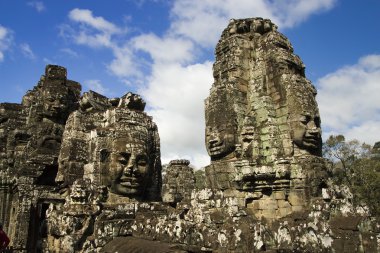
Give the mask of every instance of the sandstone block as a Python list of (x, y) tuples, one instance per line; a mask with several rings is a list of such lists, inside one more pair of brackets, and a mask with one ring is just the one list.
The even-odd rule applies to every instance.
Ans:
[(303, 192), (301, 191), (291, 191), (288, 196), (289, 203), (293, 206), (302, 206), (306, 204), (305, 201), (305, 196)]

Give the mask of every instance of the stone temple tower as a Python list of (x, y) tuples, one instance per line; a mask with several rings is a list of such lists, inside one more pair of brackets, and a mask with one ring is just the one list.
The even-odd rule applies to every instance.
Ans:
[[(24, 96), (21, 104), (0, 103), (0, 219), (11, 239), (14, 252), (82, 252), (314, 252), (379, 252), (380, 222), (363, 206), (355, 205), (348, 187), (334, 183), (321, 153), (321, 122), (315, 97), (316, 89), (305, 76), (304, 65), (298, 56), (293, 53), (292, 45), (270, 20), (259, 18), (232, 20), (223, 32), (215, 51), (214, 82), (205, 103), (206, 129), (206, 146), (212, 162), (205, 169), (207, 187), (197, 187), (195, 174), (188, 160), (180, 159), (171, 161), (162, 174), (159, 131), (152, 117), (145, 112), (145, 102), (140, 95), (129, 92), (118, 98), (108, 98), (91, 90), (81, 95), (81, 84), (67, 79), (66, 68), (49, 64), (38, 84)], [(380, 145), (375, 144), (373, 157), (377, 158)]]
[[(281, 217), (304, 207), (309, 197), (320, 194), (325, 185), (326, 173), (324, 162), (321, 156), (321, 133), (319, 112), (315, 98), (317, 90), (305, 76), (304, 65), (298, 56), (294, 54), (292, 46), (286, 37), (277, 31), (277, 27), (270, 20), (257, 18), (238, 20), (231, 20), (228, 26), (223, 32), (215, 50), (216, 60), (213, 68), (214, 82), (205, 103), (206, 127), (206, 146), (212, 162), (206, 169), (209, 187), (222, 190), (229, 189), (236, 190), (237, 195), (245, 196), (243, 201), (246, 206), (254, 208), (257, 216), (269, 218)], [(259, 209), (269, 203), (273, 210)]]

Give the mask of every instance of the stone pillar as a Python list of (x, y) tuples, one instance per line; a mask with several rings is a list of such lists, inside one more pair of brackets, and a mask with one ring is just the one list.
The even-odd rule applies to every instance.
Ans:
[(8, 231), (8, 228), (10, 221), (9, 222), (10, 216), (11, 205), (12, 191), (12, 183), (8, 175), (4, 172), (0, 172), (0, 220), (3, 224), (5, 230)]
[(189, 166), (190, 162), (187, 160), (181, 159), (179, 160), (173, 160), (170, 162), (165, 175), (163, 179), (162, 196), (163, 202), (170, 203), (175, 203), (180, 202), (183, 200), (190, 200), (191, 193), (195, 186), (195, 181), (194, 170)]

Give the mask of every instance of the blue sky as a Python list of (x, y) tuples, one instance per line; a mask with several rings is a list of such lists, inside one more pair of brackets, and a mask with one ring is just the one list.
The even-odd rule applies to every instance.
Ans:
[(147, 102), (147, 112), (154, 117), (160, 131), (163, 163), (175, 158), (187, 158), (197, 167), (206, 165), (209, 161), (204, 145), (204, 100), (213, 81), (212, 74), (213, 50), (222, 31), (230, 18), (254, 17), (259, 16), (272, 19), (290, 40), (298, 54), (305, 63), (307, 76), (317, 88), (324, 135), (343, 133), (350, 139), (355, 138), (371, 144), (380, 140), (378, 132), (380, 128), (380, 0), (290, 0), (286, 1), (260, 0), (170, 0), (121, 0), (61, 1), (47, 0), (31, 1), (0, 0), (0, 102), (20, 102), (22, 95), (36, 84), (43, 72), (46, 64), (58, 64), (68, 68), (68, 78), (81, 83), (84, 91), (92, 89), (110, 97), (123, 96), (128, 90), (141, 94)]

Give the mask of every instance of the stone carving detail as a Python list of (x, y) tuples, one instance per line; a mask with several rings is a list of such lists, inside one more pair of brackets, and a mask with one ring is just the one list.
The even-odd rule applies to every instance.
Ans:
[[(290, 42), (276, 28), (269, 20), (257, 19), (245, 19), (243, 20), (232, 20), (224, 31), (215, 51), (216, 59), (213, 70), (214, 83), (206, 100), (206, 146), (212, 161), (206, 168), (206, 174), (209, 187), (222, 190), (232, 189), (237, 191), (237, 196), (245, 196), (242, 200), (248, 208), (253, 208), (256, 217), (275, 218), (284, 216), (294, 211), (302, 210), (309, 194), (320, 194), (327, 181), (327, 171), (321, 155), (321, 133), (319, 112), (315, 98), (316, 91), (312, 84), (305, 78), (303, 62), (294, 53)], [(299, 199), (295, 202), (287, 199), (294, 195)], [(251, 197), (252, 192), (263, 197)], [(312, 190), (308, 181), (319, 182), (312, 184)], [(316, 167), (309, 166), (312, 159)], [(267, 205), (268, 200), (274, 204)], [(262, 206), (266, 209), (256, 209)], [(286, 200), (286, 204), (280, 204)]]
[[(116, 236), (131, 235), (131, 225), (135, 212), (137, 203), (141, 201), (156, 201), (160, 199), (161, 185), (161, 170), (159, 138), (157, 128), (151, 117), (144, 113), (145, 102), (138, 94), (128, 93), (120, 98), (109, 99), (92, 91), (83, 94), (78, 111), (73, 112), (68, 118), (63, 136), (56, 182), (60, 184), (62, 196), (67, 195), (64, 205), (50, 205), (48, 212), (48, 222), (50, 230), (48, 238), (48, 249), (53, 252), (57, 247), (62, 252), (69, 252), (72, 248), (76, 251), (91, 252), (102, 247)], [(65, 218), (65, 225), (61, 222)]]
[[(315, 89), (306, 77), (302, 61), (293, 52), (292, 45), (270, 20), (259, 18), (231, 20), (218, 42), (215, 52), (216, 60), (213, 68), (214, 82), (205, 103), (206, 129), (205, 145), (212, 161), (205, 169), (207, 189), (195, 190), (195, 176), (188, 160), (172, 160), (161, 180), (160, 146), (157, 126), (145, 112), (145, 102), (138, 94), (128, 93), (119, 98), (108, 98), (91, 90), (80, 95), (81, 85), (67, 79), (66, 68), (49, 64), (37, 85), (24, 96), (21, 104), (0, 103), (0, 219), (12, 240), (12, 246), (20, 252), (111, 252), (116, 251), (161, 252), (343, 252), (348, 250), (360, 252), (379, 252), (379, 221), (364, 208), (352, 206), (352, 195), (347, 187), (332, 185), (324, 160), (321, 156), (321, 129)], [(380, 145), (376, 144), (373, 153), (375, 159)]]
[(143, 112), (145, 103), (139, 95), (129, 93), (119, 99), (110, 99), (91, 91), (82, 96), (79, 110), (72, 113), (67, 121), (62, 143), (61, 152), (59, 158), (59, 169), (56, 181), (65, 187), (77, 179), (88, 178), (95, 183), (108, 186), (111, 193), (124, 196), (141, 199), (159, 199), (161, 183), (161, 171), (159, 141), (156, 124), (152, 123), (152, 119)]
[(6, 190), (7, 201), (2, 206), (0, 211), (4, 213), (4, 223), (9, 225), (6, 228), (12, 239), (12, 243), (15, 248), (23, 248), (28, 249), (40, 247), (42, 235), (38, 233), (38, 221), (34, 220), (30, 215), (37, 212), (43, 212), (45, 199), (49, 199), (54, 188), (54, 181), (58, 166), (57, 162), (61, 144), (62, 136), (67, 118), (72, 111), (76, 109), (81, 89), (79, 83), (66, 79), (66, 68), (54, 65), (47, 65), (44, 73), (37, 85), (24, 96), (21, 104), (0, 104), (1, 153), (0, 168), (2, 175), (12, 182), (12, 186)]
[(189, 201), (191, 198), (191, 193), (195, 186), (195, 181), (194, 170), (189, 166), (190, 162), (184, 159), (174, 160), (170, 161), (168, 168), (166, 169), (166, 173), (163, 179), (162, 198), (163, 202), (170, 203), (177, 203), (183, 200)]

